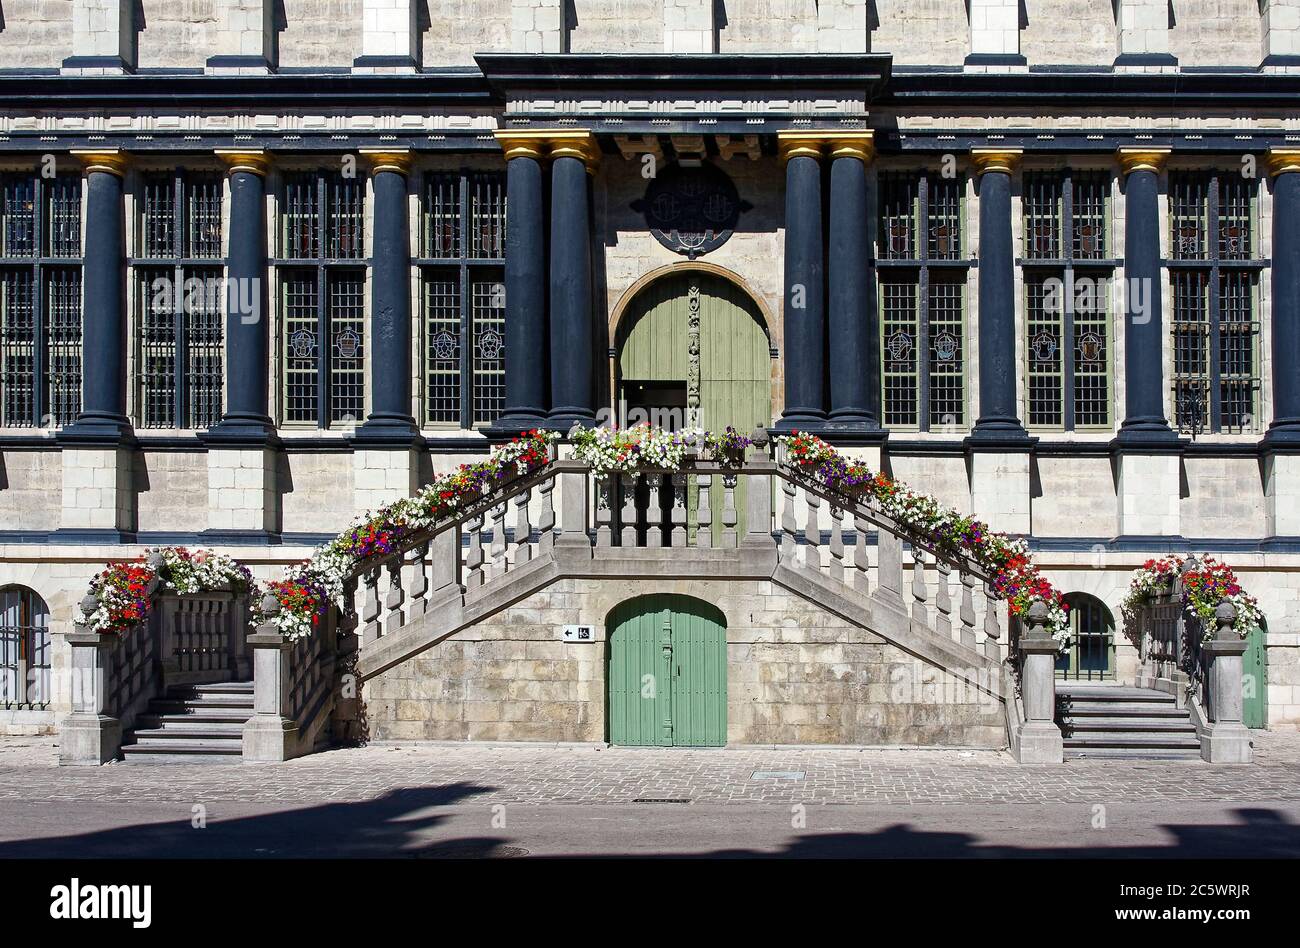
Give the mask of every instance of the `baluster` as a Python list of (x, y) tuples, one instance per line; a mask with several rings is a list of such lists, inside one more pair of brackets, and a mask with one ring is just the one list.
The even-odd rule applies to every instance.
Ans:
[(350, 633), (356, 630), (358, 619), (356, 607), (356, 595), (358, 582), (356, 577), (351, 577), (344, 582), (343, 589), (343, 604), (340, 612), (339, 629), (340, 633)]
[(820, 518), (821, 498), (805, 488), (804, 494), (806, 511), (803, 535), (806, 546), (804, 557), (805, 565), (820, 572), (821, 566), (821, 541)]
[(466, 584), (468, 588), (472, 589), (482, 586), (485, 581), (484, 568), (484, 554), (482, 544), (482, 532), (484, 524), (484, 518), (482, 514), (478, 514), (466, 522), (466, 527), (469, 532), (469, 544), (465, 559), (467, 570)]
[(855, 546), (853, 560), (854, 571), (853, 584), (856, 590), (864, 595), (870, 593), (869, 572), (869, 557), (867, 547), (868, 531), (870, 526), (867, 520), (854, 514)]
[(700, 549), (707, 549), (712, 547), (712, 513), (710, 505), (710, 495), (712, 479), (712, 474), (694, 474), (697, 493), (697, 524), (696, 547)]
[(428, 604), (426, 597), (428, 590), (428, 583), (425, 559), (429, 550), (430, 544), (426, 541), (409, 551), (412, 574), (409, 592), (411, 603), (409, 607), (410, 617), (414, 619), (426, 613)]
[(999, 640), (1001, 633), (998, 611), (999, 600), (995, 598), (993, 589), (986, 585), (985, 592), (986, 597), (984, 623), (985, 643), (985, 652), (987, 656), (997, 661), (1001, 661), (1001, 650)]
[(614, 509), (616, 480), (614, 476), (607, 475), (596, 478), (595, 488), (596, 520), (596, 546), (607, 547), (612, 545), (617, 529), (614, 520)]
[(839, 583), (844, 583), (844, 566), (845, 550), (842, 521), (843, 511), (832, 504), (829, 508), (831, 520), (831, 528), (829, 544), (829, 575), (831, 579)]
[(530, 560), (532, 551), (531, 546), (531, 534), (532, 530), (529, 512), (529, 505), (532, 493), (530, 489), (519, 493), (515, 500), (516, 510), (514, 564), (517, 567), (524, 565)]
[(669, 545), (673, 547), (685, 547), (687, 543), (687, 506), (686, 495), (688, 478), (688, 474), (673, 474), (671, 479), (673, 499), (672, 503), (670, 537)]
[(491, 520), (491, 538), (489, 551), (490, 561), (488, 569), (490, 578), (495, 578), (505, 574), (508, 570), (505, 523), (507, 508), (507, 503), (503, 501), (493, 506), (489, 513)]
[(938, 633), (946, 638), (952, 639), (952, 623), (951, 619), (952, 603), (950, 584), (951, 567), (945, 561), (936, 559), (937, 587), (935, 601), (936, 613), (935, 628)]
[[(454, 525), (434, 536), (428, 545), (432, 574), (430, 600), (431, 606), (452, 594), (459, 596), (461, 589), (460, 585), (461, 573), (461, 526)], [(481, 541), (472, 536), (471, 545), (478, 544), (478, 559), (481, 567)], [(483, 580), (480, 574), (479, 586)]]
[(911, 590), (914, 601), (912, 607), (912, 618), (928, 625), (929, 621), (928, 612), (926, 605), (928, 594), (925, 572), (926, 565), (924, 551), (920, 548), (913, 545), (912, 552), (913, 564)]
[(887, 529), (880, 529), (878, 533), (878, 553), (879, 587), (878, 593), (881, 597), (893, 601), (900, 609), (903, 605), (902, 596), (902, 543), (898, 535)]
[[(772, 482), (770, 474), (747, 473), (746, 508), (747, 517), (745, 539), (741, 542), (744, 546), (769, 550), (773, 544), (772, 529)], [(766, 465), (769, 459), (768, 434), (760, 425), (751, 436), (753, 444), (749, 450), (747, 461), (753, 466)]]
[(960, 624), (960, 640), (962, 644), (975, 649), (977, 641), (975, 627), (974, 591), (976, 583), (976, 578), (969, 570), (963, 569), (960, 574), (960, 581), (962, 586), (961, 603), (959, 612)]
[(540, 508), (538, 524), (539, 534), (538, 548), (537, 552), (539, 557), (552, 552), (554, 546), (556, 521), (553, 492), (556, 485), (556, 477), (552, 476), (538, 485), (540, 501)]
[(365, 594), (361, 619), (363, 623), (362, 636), (363, 646), (374, 642), (380, 635), (380, 626), (379, 622), (380, 608), (378, 593), (379, 569), (375, 567), (366, 571), (362, 577), (365, 589)]
[(401, 628), (404, 623), (401, 607), (405, 600), (405, 596), (402, 584), (402, 559), (400, 555), (390, 558), (386, 565), (388, 574), (388, 588), (384, 603), (387, 613), (384, 622), (384, 635), (392, 634)]
[(722, 473), (723, 493), (723, 507), (721, 515), (722, 530), (721, 535), (721, 547), (726, 548), (736, 548), (738, 544), (738, 534), (737, 530), (738, 516), (735, 504), (735, 489), (737, 481), (737, 475), (733, 473)]
[(620, 537), (621, 545), (625, 547), (633, 547), (637, 546), (636, 526), (637, 522), (636, 499), (636, 488), (640, 476), (636, 474), (623, 474), (621, 478), (622, 492), (622, 504), (620, 513), (621, 533)]
[(783, 478), (781, 482), (783, 497), (781, 524), (781, 559), (788, 561), (793, 561), (797, 552), (797, 539), (796, 534), (797, 524), (795, 512), (796, 500), (796, 485), (792, 482)]
[(646, 480), (648, 489), (647, 496), (645, 546), (652, 547), (663, 545), (662, 519), (662, 510), (660, 504), (660, 493), (663, 477), (662, 473), (647, 473)]

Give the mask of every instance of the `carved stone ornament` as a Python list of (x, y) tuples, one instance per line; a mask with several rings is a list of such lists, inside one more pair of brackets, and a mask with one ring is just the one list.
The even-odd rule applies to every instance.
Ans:
[(718, 248), (729, 239), (738, 223), (740, 214), (753, 208), (750, 203), (741, 200), (734, 184), (727, 174), (712, 164), (705, 163), (697, 167), (683, 167), (677, 164), (670, 165), (651, 180), (644, 197), (632, 203), (631, 208), (644, 214), (648, 228), (659, 242), (671, 250), (693, 259)]

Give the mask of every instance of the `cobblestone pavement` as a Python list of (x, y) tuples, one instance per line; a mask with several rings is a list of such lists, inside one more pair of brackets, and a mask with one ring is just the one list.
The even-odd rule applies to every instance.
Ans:
[(406, 788), (444, 788), (477, 801), (532, 804), (594, 803), (615, 804), (647, 799), (686, 799), (693, 803), (790, 802), (840, 804), (968, 804), (1190, 801), (1300, 801), (1300, 730), (1256, 732), (1256, 764), (1245, 766), (1210, 765), (1198, 761), (1099, 759), (1069, 761), (1059, 766), (1018, 766), (1004, 753), (990, 751), (842, 749), (649, 749), (477, 744), (381, 744), (329, 751), (282, 764), (114, 764), (99, 768), (57, 768), (55, 738), (0, 738), (0, 801), (176, 802), (193, 800), (274, 803), (369, 800)]

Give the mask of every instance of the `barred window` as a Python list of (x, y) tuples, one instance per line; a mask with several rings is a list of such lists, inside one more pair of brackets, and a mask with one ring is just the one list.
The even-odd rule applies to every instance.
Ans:
[(40, 595), (27, 587), (11, 586), (0, 591), (0, 708), (47, 708), (51, 699), (51, 642), (48, 607)]
[(1173, 400), (1175, 421), (1180, 431), (1192, 434), (1254, 432), (1260, 430), (1260, 376), (1258, 296), (1258, 275), (1267, 262), (1258, 258), (1254, 208), (1255, 182), (1234, 172), (1192, 171), (1170, 173), (1169, 193), (1171, 232), (1170, 282), (1172, 290)]
[(280, 255), (276, 260), (279, 283), (283, 417), (285, 424), (348, 428), (361, 423), (365, 413), (366, 270), (357, 263), (364, 260), (365, 180), (322, 171), (286, 175), (280, 197)]
[(1111, 424), (1111, 325), (1109, 302), (1117, 262), (1107, 258), (1109, 243), (1108, 209), (1109, 175), (1101, 171), (1026, 171), (1022, 188), (1023, 251), (1022, 266), (1025, 297), (1026, 411), (1028, 426), (1062, 430), (1110, 428)]
[(8, 427), (62, 426), (74, 420), (81, 408), (82, 361), (81, 180), (78, 176), (41, 177), (30, 173), (0, 174), (0, 425)]
[(966, 426), (966, 371), (967, 345), (965, 311), (966, 275), (970, 262), (964, 258), (964, 180), (911, 172), (881, 173), (877, 246), (882, 363), (882, 412), (885, 426), (918, 430)]
[(425, 424), (464, 427), (492, 424), (504, 408), (504, 335), (505, 177), (497, 173), (439, 173), (427, 175), (424, 182), (421, 236), (422, 301), (424, 326)]
[(135, 275), (136, 376), (137, 422), (143, 428), (209, 428), (221, 420), (224, 383), (224, 317), (228, 293), (239, 289), (227, 287), (221, 265), (223, 176), (214, 172), (177, 170), (143, 174), (138, 195), (136, 254), (132, 261)]

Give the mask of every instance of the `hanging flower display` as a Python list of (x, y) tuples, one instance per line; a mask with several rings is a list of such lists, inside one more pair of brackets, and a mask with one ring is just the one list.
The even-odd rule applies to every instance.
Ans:
[(1232, 629), (1243, 637), (1262, 623), (1262, 616), (1256, 599), (1245, 592), (1233, 570), (1226, 564), (1209, 555), (1194, 558), (1191, 568), (1184, 571), (1188, 560), (1177, 556), (1148, 560), (1133, 574), (1128, 591), (1121, 603), (1121, 610), (1126, 636), (1137, 646), (1140, 638), (1139, 610), (1161, 595), (1168, 593), (1181, 575), (1182, 583), (1182, 605), (1187, 616), (1200, 621), (1203, 641), (1211, 638), (1216, 630), (1215, 612), (1220, 602), (1229, 601), (1237, 611)]
[(149, 616), (154, 590), (161, 588), (183, 595), (228, 590), (238, 594), (249, 590), (253, 582), (247, 568), (225, 555), (206, 550), (191, 551), (180, 547), (152, 548), (136, 560), (110, 564), (91, 581), (87, 599), (94, 601), (95, 607), (87, 612), (83, 606), (83, 622), (88, 628), (101, 633), (121, 634), (145, 621)]
[(673, 432), (640, 424), (627, 429), (601, 427), (579, 430), (572, 433), (576, 459), (586, 464), (597, 477), (618, 473), (630, 473), (646, 469), (674, 472), (679, 470), (689, 448), (703, 445), (706, 433), (696, 427)]

